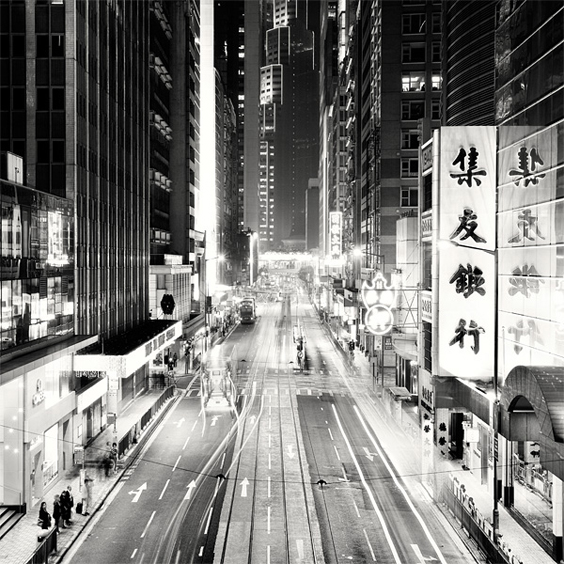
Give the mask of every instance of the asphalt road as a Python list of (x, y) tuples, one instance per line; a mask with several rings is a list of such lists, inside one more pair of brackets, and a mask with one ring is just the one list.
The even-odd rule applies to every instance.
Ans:
[[(419, 564), (434, 562), (455, 564), (473, 561), (417, 480), (398, 473), (389, 455), (396, 449), (393, 433), (368, 397), (366, 378), (350, 370), (345, 356), (328, 336), (303, 290), (299, 295), (287, 295), (283, 302), (258, 303), (259, 318), (254, 325), (239, 326), (221, 345), (214, 348), (210, 355), (237, 358), (238, 370), (233, 376), (238, 393), (237, 412), (202, 410), (199, 398), (191, 392), (176, 405), (87, 530), (81, 545), (74, 548), (66, 562), (140, 563), (288, 564), (364, 562)], [(298, 368), (292, 327), (299, 323), (306, 334), (304, 367)]]
[(220, 508), (224, 489), (219, 486), (221, 479), (217, 477), (230, 462), (231, 452), (227, 441), (232, 424), (230, 411), (211, 412), (202, 410), (199, 397), (187, 398), (180, 401), (155, 432), (150, 442), (120, 482), (101, 511), (97, 513), (79, 546), (74, 547), (65, 560), (69, 562), (117, 564), (127, 562), (210, 562), (213, 543), (208, 540), (215, 508)]

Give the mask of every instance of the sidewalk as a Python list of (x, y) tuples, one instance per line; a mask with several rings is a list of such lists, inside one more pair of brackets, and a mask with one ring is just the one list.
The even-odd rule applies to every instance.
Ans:
[[(500, 500), (498, 504), (499, 516), (499, 545), (512, 564), (554, 564), (554, 560), (527, 532)], [(463, 484), (467, 498), (472, 497), (477, 511), (475, 516), (486, 522), (486, 527), (491, 523), (493, 512), (493, 496), (485, 485), (480, 484), (479, 477), (462, 468), (462, 461), (441, 459), (435, 465), (435, 469), (446, 479), (457, 478), (459, 485)], [(400, 432), (400, 439), (403, 443), (389, 452), (397, 469), (405, 475), (413, 475), (414, 464), (419, 469), (415, 471), (421, 473), (419, 449), (414, 448), (418, 439), (414, 437), (413, 424), (419, 426), (402, 402), (399, 403), (403, 412), (400, 417), (401, 423), (392, 417)], [(526, 509), (526, 517), (530, 522), (545, 523), (552, 521), (552, 510), (548, 504), (535, 493), (516, 481), (514, 485), (515, 506)], [(357, 350), (352, 358), (346, 351), (348, 362), (358, 375), (365, 377), (367, 395), (390, 417), (390, 413), (385, 401), (385, 391), (381, 385), (373, 389), (372, 376), (372, 368), (366, 356)], [(469, 545), (468, 532), (459, 527), (455, 527), (465, 543)], [(443, 504), (437, 505), (452, 523), (453, 517)], [(408, 453), (408, 457), (402, 458), (401, 453)], [(405, 433), (409, 429), (411, 437)], [(532, 523), (527, 529), (533, 529)], [(475, 552), (475, 543), (471, 543)]]
[[(65, 529), (60, 528), (60, 533), (57, 537), (57, 551), (49, 557), (49, 562), (55, 563), (61, 560), (65, 553), (88, 522), (102, 505), (158, 422), (168, 411), (180, 395), (178, 391), (168, 399), (161, 399), (164, 389), (151, 389), (133, 400), (117, 418), (117, 435), (111, 424), (85, 448), (85, 474), (94, 479), (93, 485), (92, 506), (89, 517), (75, 513), (76, 505), (86, 495), (84, 486), (80, 482), (80, 468), (76, 466), (64, 474), (48, 492), (42, 500), (47, 502), (48, 511), (52, 514), (54, 496), (70, 485), (74, 499), (74, 505), (71, 526)], [(43, 543), (38, 542), (37, 536), (40, 529), (37, 524), (40, 501), (34, 506), (30, 507), (25, 515), (0, 542), (0, 564), (26, 564)], [(119, 442), (125, 438), (155, 404), (162, 401), (160, 408), (154, 415), (127, 452), (119, 459), (117, 472), (112, 472), (107, 478), (101, 462), (109, 447), (107, 443)], [(186, 388), (193, 376), (185, 373), (183, 358), (175, 370), (178, 389)]]

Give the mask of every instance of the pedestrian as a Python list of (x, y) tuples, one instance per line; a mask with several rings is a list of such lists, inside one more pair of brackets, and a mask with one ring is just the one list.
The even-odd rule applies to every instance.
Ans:
[(117, 473), (118, 452), (118, 447), (117, 443), (114, 442), (112, 445), (111, 452), (111, 457), (113, 461), (113, 465), (114, 473)]
[[(54, 498), (53, 511), (53, 517), (55, 524), (57, 534), (60, 532), (59, 523), (60, 525), (62, 514), (62, 510), (60, 502), (60, 496), (56, 494)], [(63, 521), (61, 524), (61, 528), (66, 528)]]
[(92, 502), (93, 484), (94, 480), (87, 475), (86, 474), (85, 481), (85, 497), (83, 497), (83, 515), (86, 516), (90, 515), (90, 511), (92, 507)]
[(74, 505), (74, 499), (72, 495), (72, 488), (73, 487), (69, 486), (61, 493), (60, 497), (63, 525), (70, 526), (71, 524), (72, 509)]
[(172, 360), (173, 358), (173, 364), (175, 369), (177, 366), (178, 357), (176, 353), (176, 351), (173, 355)]
[(113, 460), (110, 455), (111, 454), (107, 454), (104, 459), (104, 464), (105, 476), (106, 478), (110, 476), (110, 473), (113, 468), (114, 464)]
[(42, 529), (49, 529), (52, 523), (52, 519), (47, 509), (47, 502), (43, 501), (40, 506), (38, 524)]

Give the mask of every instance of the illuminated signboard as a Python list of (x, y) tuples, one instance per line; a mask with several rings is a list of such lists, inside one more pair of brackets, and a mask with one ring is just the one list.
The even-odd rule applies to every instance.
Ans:
[(361, 294), (363, 302), (367, 310), (364, 321), (366, 330), (375, 335), (383, 335), (389, 332), (393, 326), (394, 319), (392, 310), (395, 304), (397, 292), (394, 286), (388, 284), (381, 272), (378, 272), (372, 281), (364, 281), (361, 288)]
[(443, 376), (453, 376), (471, 379), (491, 379), (493, 375), (495, 342), (495, 259), (496, 235), (495, 231), (496, 161), (496, 127), (441, 127), (439, 219), (440, 244), (438, 248), (439, 256), (439, 307), (438, 320), (439, 340), (438, 344), (439, 374)]
[(330, 255), (331, 259), (338, 260), (342, 258), (342, 212), (330, 212), (329, 217), (330, 241)]

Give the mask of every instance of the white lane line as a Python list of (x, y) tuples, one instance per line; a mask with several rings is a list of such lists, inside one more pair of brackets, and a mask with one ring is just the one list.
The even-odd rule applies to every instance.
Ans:
[(271, 554), (271, 549), (270, 545), (267, 545), (267, 564), (270, 564), (271, 559), (270, 552)]
[(375, 553), (374, 552), (372, 546), (370, 542), (367, 534), (366, 529), (363, 529), (364, 534), (365, 538), (370, 550), (373, 561), (376, 561)]
[(268, 476), (267, 481), (267, 497), (270, 498), (271, 496), (271, 478), (272, 477)]
[(172, 470), (173, 473), (177, 467), (178, 464), (181, 458), (181, 456), (178, 456), (178, 458)]
[(334, 440), (332, 433), (330, 428), (328, 428), (328, 431), (332, 441), (333, 440)]
[(334, 449), (336, 453), (338, 460), (341, 460), (339, 453), (337, 449), (336, 445), (334, 445)]
[(222, 456), (221, 464), (220, 465), (220, 469), (223, 469), (224, 461), (225, 463), (226, 452), (224, 452)]
[(161, 500), (167, 488), (170, 481), (170, 479), (168, 479), (165, 484), (161, 493), (158, 499)]
[(190, 436), (188, 436), (182, 448), (183, 451), (186, 447), (190, 439)]
[(192, 431), (194, 430), (198, 422), (198, 420), (196, 420), (193, 425), (192, 427)]
[(204, 532), (205, 535), (207, 535), (211, 521), (213, 510), (213, 506), (211, 506), (209, 513), (208, 519), (206, 525)]
[(378, 506), (372, 492), (365, 479), (364, 474), (354, 454), (348, 438), (344, 431), (334, 403), (332, 406), (335, 417), (348, 449), (352, 459), (357, 469), (359, 476), (370, 499), (373, 507), (380, 523), (391, 551), (397, 564), (402, 564), (398, 553), (392, 539), (383, 515)]
[(202, 545), (199, 552), (198, 556), (201, 557), (203, 555), (204, 547), (203, 545)]
[(145, 528), (140, 538), (144, 538), (145, 535), (155, 515), (156, 511), (153, 511)]
[(269, 406), (269, 416), (273, 415), (272, 414), (272, 406)]
[(136, 554), (138, 549), (136, 548), (133, 552), (130, 558), (132, 559), (134, 558)]
[(358, 517), (360, 518), (361, 516), (359, 512), (359, 510), (357, 506), (355, 501), (353, 499), (353, 504)]
[(272, 419), (269, 415), (269, 427), (268, 425), (269, 432), (271, 430), (272, 426)]
[(422, 528), (434, 549), (442, 564), (447, 564), (447, 563), (439, 548), (431, 534), (425, 522), (419, 512), (418, 512), (406, 491), (402, 486), (387, 461), (382, 450), (376, 442), (371, 432), (369, 431), (367, 426), (356, 405), (355, 404), (354, 409), (362, 425), (381, 458), (397, 487), (404, 497), (413, 513), (419, 522)]
[(270, 534), (271, 532), (271, 509), (270, 505), (267, 509), (267, 534)]
[(175, 560), (175, 564), (179, 564), (180, 560), (181, 551), (179, 550), (177, 550), (177, 552)]

